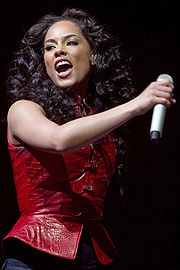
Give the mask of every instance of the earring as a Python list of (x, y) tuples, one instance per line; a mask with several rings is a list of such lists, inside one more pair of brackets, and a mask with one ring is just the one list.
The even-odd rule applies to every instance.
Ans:
[(92, 55), (92, 57), (91, 64), (94, 65), (96, 64), (96, 61), (97, 55)]

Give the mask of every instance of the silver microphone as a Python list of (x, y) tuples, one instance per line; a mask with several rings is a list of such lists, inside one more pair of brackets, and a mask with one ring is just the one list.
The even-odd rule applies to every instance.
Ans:
[[(152, 117), (151, 125), (150, 129), (151, 141), (156, 144), (158, 144), (162, 135), (163, 128), (166, 112), (167, 108), (165, 105), (161, 104), (158, 104), (154, 106)], [(168, 80), (173, 84), (173, 80), (171, 76), (167, 74), (162, 74), (158, 76), (157, 81)]]

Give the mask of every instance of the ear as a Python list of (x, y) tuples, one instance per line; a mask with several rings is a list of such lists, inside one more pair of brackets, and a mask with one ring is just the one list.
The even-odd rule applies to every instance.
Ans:
[(96, 54), (94, 55), (93, 53), (91, 56), (91, 65), (95, 65), (96, 64), (96, 60), (97, 56)]

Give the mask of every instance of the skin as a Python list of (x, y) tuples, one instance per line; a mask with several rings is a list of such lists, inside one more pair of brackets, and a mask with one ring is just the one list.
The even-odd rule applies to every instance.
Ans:
[[(73, 23), (69, 21), (60, 21), (51, 26), (47, 33), (45, 37), (44, 46), (44, 60), (47, 72), (49, 76), (55, 84), (61, 87), (66, 89), (70, 87), (82, 96), (86, 96), (87, 91), (90, 72), (94, 57), (92, 54), (88, 43), (81, 31), (80, 28)], [(72, 65), (72, 71), (70, 75), (64, 78), (59, 77), (54, 67), (56, 62), (61, 59), (64, 59), (70, 61)]]
[[(56, 154), (63, 154), (71, 152), (81, 148), (88, 144), (92, 143), (136, 116), (141, 115), (152, 109), (154, 105), (160, 103), (169, 107), (176, 102), (172, 97), (173, 90), (173, 86), (169, 81), (165, 81), (153, 82), (138, 96), (132, 100), (124, 104), (113, 108), (107, 111), (73, 120), (60, 126), (46, 118), (45, 112), (39, 105), (31, 101), (21, 100), (14, 103), (9, 110), (8, 115), (8, 135), (10, 143), (15, 146), (21, 145), (25, 143), (39, 150)], [(66, 89), (70, 87), (83, 97), (86, 95), (91, 67), (95, 63), (88, 44), (79, 27), (73, 23), (68, 21), (60, 21), (52, 26), (47, 33), (45, 40), (45, 46), (44, 59), (47, 72), (54, 83)], [(58, 77), (54, 67), (54, 62), (61, 57), (65, 58), (71, 61), (74, 70), (64, 79)], [(63, 37), (69, 35), (73, 35), (73, 39), (78, 37), (79, 43), (75, 45)], [(47, 45), (53, 45), (50, 51), (45, 50)], [(49, 39), (54, 41), (49, 44)]]

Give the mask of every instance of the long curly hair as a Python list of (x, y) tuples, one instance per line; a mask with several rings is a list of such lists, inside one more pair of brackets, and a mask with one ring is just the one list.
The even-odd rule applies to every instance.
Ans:
[[(78, 117), (75, 110), (76, 100), (71, 89), (64, 90), (54, 84), (47, 74), (45, 67), (43, 56), (43, 42), (48, 29), (55, 23), (62, 20), (66, 20), (71, 21), (78, 25), (89, 44), (92, 52), (96, 57), (96, 65), (92, 67), (87, 99), (87, 103), (98, 112), (104, 111), (123, 103), (127, 102), (135, 96), (135, 91), (132, 82), (128, 59), (125, 55), (118, 39), (112, 36), (107, 26), (98, 24), (95, 18), (91, 16), (83, 10), (72, 8), (68, 8), (59, 16), (52, 14), (46, 15), (36, 24), (31, 27), (26, 33), (21, 41), (20, 49), (15, 54), (14, 59), (10, 65), (7, 84), (8, 85), (9, 105), (20, 99), (26, 99), (31, 100), (39, 104), (44, 110), (48, 118), (57, 123), (59, 122), (64, 123), (70, 120)], [(125, 169), (127, 149), (125, 141), (126, 135), (125, 124), (114, 132), (116, 140), (116, 146), (118, 151), (117, 166), (119, 174), (121, 173), (124, 167)]]

